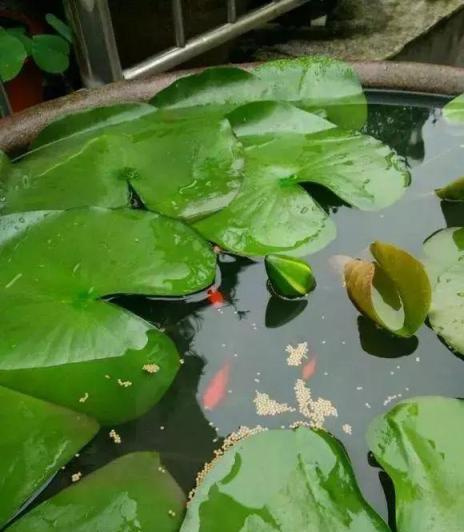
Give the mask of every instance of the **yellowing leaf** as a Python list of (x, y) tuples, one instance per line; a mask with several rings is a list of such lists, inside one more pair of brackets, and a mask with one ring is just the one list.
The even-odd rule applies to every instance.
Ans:
[(422, 264), (407, 252), (390, 244), (375, 241), (370, 247), (371, 253), (377, 262), (369, 262), (361, 260), (354, 260), (345, 265), (345, 279), (348, 295), (359, 311), (367, 316), (379, 325), (399, 336), (406, 337), (412, 336), (423, 323), (429, 310), (431, 299), (431, 288), (429, 279)]

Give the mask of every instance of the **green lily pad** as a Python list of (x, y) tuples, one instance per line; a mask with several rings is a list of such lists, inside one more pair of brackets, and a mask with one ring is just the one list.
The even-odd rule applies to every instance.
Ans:
[(81, 414), (5, 388), (0, 387), (0, 402), (2, 406), (0, 416), (2, 431), (0, 442), (0, 526), (6, 524), (41, 487), (87, 443), (91, 440), (98, 430), (98, 424), (93, 420)]
[(286, 101), (304, 109), (319, 112), (337, 124), (349, 128), (361, 128), (367, 118), (367, 103), (358, 77), (349, 65), (333, 59), (318, 57), (304, 57), (297, 59), (287, 59), (266, 63), (254, 69), (252, 73), (236, 68), (214, 68), (179, 79), (153, 97), (150, 103), (161, 109), (182, 110), (187, 113), (209, 113), (223, 115), (242, 105), (253, 102), (273, 100)]
[(72, 33), (70, 27), (64, 22), (52, 13), (47, 13), (45, 16), (47, 23), (64, 38), (69, 42), (72, 43)]
[(464, 121), (464, 93), (454, 99), (446, 105), (443, 110), (443, 115), (449, 122), (453, 123), (462, 124)]
[(32, 143), (31, 148), (36, 149), (44, 145), (61, 140), (67, 140), (71, 137), (75, 137), (79, 135), (93, 135), (97, 132), (104, 131), (113, 126), (126, 122), (134, 120), (142, 116), (156, 113), (156, 110), (151, 105), (142, 103), (123, 103), (109, 106), (104, 106), (85, 110), (65, 115), (53, 121), (43, 129), (39, 133)]
[(393, 245), (375, 241), (369, 248), (376, 262), (369, 262), (361, 260), (350, 261), (345, 267), (345, 281), (348, 295), (358, 310), (379, 325), (398, 336), (411, 337), (425, 321), (430, 307), (431, 295), (430, 281), (422, 263), (405, 251)]
[(232, 126), (245, 146), (245, 176), (239, 193), (226, 208), (197, 222), (195, 228), (208, 239), (233, 252), (246, 255), (263, 255), (283, 252), (301, 255), (319, 250), (335, 237), (335, 226), (323, 209), (300, 187), (299, 183), (310, 182), (325, 186), (352, 205), (367, 210), (382, 209), (400, 198), (409, 182), (409, 174), (401, 165), (392, 151), (373, 138), (356, 133), (344, 131), (315, 115), (301, 111), (294, 113), (287, 112), (288, 119), (280, 134), (272, 134), (272, 128), (289, 108), (288, 104), (257, 102), (238, 109), (229, 115)]
[(301, 297), (306, 295), (315, 288), (316, 282), (311, 267), (306, 261), (292, 257), (280, 255), (268, 255), (265, 259), (265, 265), (267, 274), (271, 285), (277, 294), (286, 297)]
[(148, 341), (146, 346), (139, 350), (129, 350), (122, 356), (48, 367), (37, 366), (33, 368), (13, 370), (0, 370), (0, 384), (10, 388), (84, 413), (96, 419), (103, 425), (117, 425), (137, 418), (145, 413), (159, 401), (168, 389), (175, 377), (179, 366), (179, 359), (175, 344), (164, 334), (154, 329), (147, 332)]
[(157, 453), (149, 452), (139, 452), (122, 456), (41, 504), (8, 529), (12, 532), (68, 532), (72, 530), (79, 532), (153, 531), (166, 532), (177, 532), (182, 521), (185, 504), (184, 495), (171, 476), (162, 466)]
[(318, 56), (309, 56), (292, 59), (281, 59), (264, 63), (254, 70), (255, 75), (272, 87), (275, 99), (288, 101), (306, 110), (313, 112), (323, 112), (328, 119), (338, 125), (348, 129), (358, 129), (363, 126), (367, 118), (367, 102), (359, 78), (349, 64), (328, 57)]
[(464, 316), (464, 228), (449, 228), (436, 233), (425, 242), (424, 247), (427, 268), (433, 285), (432, 300), (429, 316), (430, 323), (435, 332), (441, 336), (449, 346), (464, 355), (464, 332), (463, 328)]
[(249, 102), (273, 99), (273, 93), (267, 84), (261, 81), (253, 74), (238, 68), (228, 67), (209, 68), (199, 73), (183, 77), (175, 81), (170, 85), (156, 94), (149, 103), (160, 109), (185, 109), (192, 108), (194, 113), (197, 106), (202, 107), (201, 112), (215, 112), (223, 115), (237, 107)]
[(145, 321), (107, 301), (101, 297), (122, 293), (165, 296), (188, 294), (207, 287), (215, 278), (215, 255), (208, 244), (192, 230), (180, 222), (152, 213), (130, 210), (113, 211), (95, 208), (45, 213), (29, 213), (0, 217), (0, 317), (2, 333), (0, 340), (0, 369), (18, 369), (44, 367), (122, 356), (128, 349), (142, 349), (148, 342), (147, 332), (153, 328)]
[(221, 522), (221, 532), (269, 532), (273, 531), (292, 532), (307, 530), (338, 532), (388, 532), (388, 528), (362, 497), (347, 456), (339, 443), (326, 432), (304, 428), (294, 430), (275, 430), (263, 432), (249, 437), (238, 443), (215, 462), (197, 489), (189, 505), (181, 532), (216, 532)]
[(35, 144), (48, 143), (24, 156), (3, 172), (4, 188), (3, 213), (50, 209), (65, 209), (85, 206), (120, 207), (129, 205), (129, 185), (135, 190), (147, 208), (173, 217), (194, 218), (206, 215), (227, 205), (237, 193), (240, 183), (242, 160), (241, 146), (235, 137), (228, 121), (222, 118), (200, 117), (185, 120), (165, 121), (157, 113), (149, 112), (147, 106), (118, 108), (94, 110), (66, 117), (50, 125), (38, 138)]
[(435, 191), (438, 197), (444, 200), (453, 201), (464, 201), (464, 176), (454, 181), (444, 187), (440, 188)]
[(461, 532), (464, 520), (464, 463), (462, 457), (462, 444), (464, 440), (464, 401), (441, 397), (419, 397), (399, 403), (391, 410), (373, 421), (368, 431), (368, 442), (377, 460), (393, 481), (395, 490), (397, 531), (418, 532)]
[(27, 56), (27, 52), (20, 38), (8, 32), (4, 29), (0, 27), (0, 80), (5, 82), (14, 78), (18, 75), (22, 68)]

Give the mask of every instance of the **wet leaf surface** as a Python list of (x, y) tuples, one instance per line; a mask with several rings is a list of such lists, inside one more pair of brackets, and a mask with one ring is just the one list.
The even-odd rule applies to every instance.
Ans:
[(55, 531), (68, 532), (72, 530), (82, 532), (145, 531), (176, 532), (179, 528), (184, 512), (185, 496), (170, 475), (162, 466), (157, 453), (149, 452), (140, 452), (126, 455), (112, 462), (81, 480), (76, 484), (66, 489), (37, 507), (8, 529), (12, 532), (42, 532)]
[(34, 496), (40, 488), (86, 444), (91, 440), (98, 430), (98, 424), (86, 416), (0, 386), (0, 398), (1, 406), (0, 419), (2, 430), (0, 441), (0, 526), (10, 520), (30, 498)]
[(393, 481), (395, 489), (397, 527), (399, 532), (461, 532), (464, 519), (464, 464), (462, 458), (462, 451), (464, 440), (464, 401), (441, 397), (420, 397), (406, 400), (398, 404), (385, 414), (374, 419), (369, 429), (368, 442), (377, 460)]
[(253, 531), (270, 531), (294, 532), (298, 530), (377, 532), (388, 532), (388, 528), (369, 506), (361, 495), (348, 459), (343, 449), (334, 438), (324, 431), (318, 431), (306, 428), (293, 430), (272, 430), (248, 437), (234, 446), (215, 462), (198, 488), (188, 508), (186, 518), (181, 528), (181, 532), (212, 532), (217, 530), (217, 523), (221, 522), (222, 532)]

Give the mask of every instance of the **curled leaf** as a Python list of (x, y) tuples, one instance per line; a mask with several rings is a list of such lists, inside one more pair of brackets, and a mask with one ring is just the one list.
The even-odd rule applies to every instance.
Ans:
[(350, 298), (359, 311), (381, 326), (398, 336), (407, 337), (412, 336), (423, 323), (429, 310), (431, 299), (431, 288), (429, 279), (422, 263), (405, 251), (390, 244), (376, 241), (370, 246), (370, 250), (377, 262), (369, 262), (357, 259), (350, 262), (345, 266), (345, 283)]
[(444, 200), (453, 201), (464, 201), (464, 176), (458, 179), (441, 188), (435, 190), (438, 197)]
[(272, 254), (265, 257), (265, 265), (267, 274), (272, 287), (277, 294), (286, 297), (300, 297), (306, 295), (315, 288), (316, 283), (311, 266), (304, 260), (289, 256)]

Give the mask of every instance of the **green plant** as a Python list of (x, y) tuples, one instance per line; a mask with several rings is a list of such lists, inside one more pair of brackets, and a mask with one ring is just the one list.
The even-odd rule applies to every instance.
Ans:
[(28, 35), (25, 27), (21, 26), (9, 28), (0, 27), (0, 79), (4, 82), (14, 79), (20, 72), (27, 58), (31, 57), (37, 66), (46, 73), (55, 74), (63, 73), (69, 66), (70, 44), (72, 40), (70, 28), (53, 14), (47, 14), (46, 19), (48, 23), (58, 34), (51, 34)]

